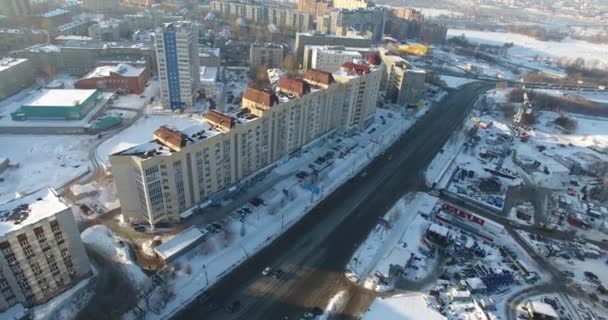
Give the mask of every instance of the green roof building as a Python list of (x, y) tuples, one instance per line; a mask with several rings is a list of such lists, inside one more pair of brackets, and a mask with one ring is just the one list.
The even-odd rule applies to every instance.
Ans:
[(100, 102), (101, 98), (98, 90), (64, 89), (53, 89), (51, 90), (45, 90), (41, 92), (25, 102), (19, 109), (11, 114), (12, 119), (16, 121), (37, 120), (79, 120), (83, 118)]

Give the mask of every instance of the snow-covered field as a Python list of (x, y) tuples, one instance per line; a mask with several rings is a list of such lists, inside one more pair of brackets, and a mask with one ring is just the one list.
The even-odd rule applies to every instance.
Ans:
[(447, 318), (433, 308), (430, 300), (435, 300), (435, 298), (419, 293), (406, 294), (383, 298), (379, 297), (374, 300), (367, 313), (363, 316), (362, 320), (444, 320)]
[(109, 165), (109, 155), (114, 153), (151, 140), (153, 139), (153, 132), (161, 126), (165, 125), (179, 129), (184, 129), (197, 124), (201, 123), (202, 117), (197, 115), (179, 114), (168, 114), (164, 115), (148, 115), (141, 118), (133, 125), (109, 139), (99, 146), (97, 150), (97, 156), (107, 165)]
[(608, 44), (596, 44), (578, 40), (567, 39), (559, 42), (555, 41), (540, 41), (528, 36), (514, 33), (500, 32), (491, 32), (462, 29), (449, 29), (447, 36), (448, 38), (460, 36), (464, 34), (469, 41), (476, 43), (482, 43), (501, 46), (506, 43), (514, 43), (514, 46), (508, 50), (509, 55), (520, 62), (527, 61), (537, 55), (554, 58), (565, 57), (573, 60), (580, 57), (588, 61), (597, 60), (600, 66), (608, 67)]
[(157, 100), (160, 93), (160, 89), (158, 80), (150, 80), (148, 85), (145, 90), (141, 95), (134, 94), (122, 95), (118, 95), (116, 101), (115, 99), (111, 107), (116, 107), (120, 108), (140, 110), (147, 106), (150, 100), (153, 96)]
[(69, 135), (0, 135), (0, 149), (5, 151), (1, 156), (8, 158), (11, 164), (0, 176), (3, 180), (0, 184), (0, 201), (5, 201), (14, 198), (16, 193), (27, 194), (47, 186), (58, 188), (71, 180), (88, 171), (90, 166), (89, 151), (93, 146), (96, 137)]
[[(404, 265), (412, 253), (418, 255), (418, 249), (421, 244), (420, 239), (425, 231), (425, 227), (429, 225), (428, 221), (419, 214), (430, 214), (438, 199), (425, 193), (415, 193), (407, 195), (401, 199), (388, 211), (384, 217), (390, 228), (384, 223), (378, 224), (372, 231), (366, 240), (356, 250), (346, 268), (348, 278), (354, 281), (363, 283), (368, 289), (383, 291), (390, 289), (378, 284), (374, 276), (377, 272), (388, 279), (390, 265)], [(418, 269), (411, 269), (407, 271), (409, 280), (417, 280), (426, 276), (432, 266), (432, 261), (423, 256), (420, 261), (416, 262)]]

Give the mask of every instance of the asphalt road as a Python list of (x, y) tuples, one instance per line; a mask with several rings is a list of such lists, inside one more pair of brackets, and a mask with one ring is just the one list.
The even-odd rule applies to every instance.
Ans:
[[(182, 319), (286, 319), (299, 319), (304, 312), (315, 306), (324, 308), (331, 297), (340, 291), (345, 290), (345, 309), (335, 318), (352, 319), (373, 298), (373, 294), (350, 283), (343, 275), (345, 265), (358, 244), (362, 242), (381, 216), (401, 197), (407, 192), (417, 190), (420, 186), (419, 176), (427, 165), (441, 149), (455, 129), (459, 127), (480, 93), (494, 86), (478, 83), (472, 83), (452, 92), (409, 130), (407, 134), (386, 150), (384, 155), (377, 158), (362, 171), (367, 174), (356, 176), (332, 193), (314, 209), (270, 245), (228, 274), (209, 291), (210, 297), (192, 305), (175, 318)], [(209, 311), (211, 302), (222, 305), (229, 304), (237, 300), (242, 304), (235, 313), (228, 313), (222, 310)], [(262, 276), (261, 272), (267, 266), (282, 269), (286, 274), (278, 279)]]

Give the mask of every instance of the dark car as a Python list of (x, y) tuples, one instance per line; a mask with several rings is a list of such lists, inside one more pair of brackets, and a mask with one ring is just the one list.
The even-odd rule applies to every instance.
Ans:
[(134, 230), (138, 232), (145, 232), (146, 230), (147, 229), (143, 226), (141, 225), (137, 225), (133, 227)]
[(225, 306), (225, 311), (229, 313), (233, 313), (237, 311), (240, 308), (241, 304), (239, 300), (235, 300), (230, 304)]
[(277, 269), (273, 272), (272, 276), (277, 279), (283, 277), (285, 273), (281, 269)]
[(304, 171), (299, 171), (301, 172), (296, 173), (296, 177), (300, 179), (304, 179), (304, 178), (308, 177), (309, 174), (308, 173)]

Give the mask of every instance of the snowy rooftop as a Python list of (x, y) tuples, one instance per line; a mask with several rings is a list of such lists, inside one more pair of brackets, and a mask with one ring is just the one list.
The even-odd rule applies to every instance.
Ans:
[(427, 301), (427, 296), (420, 294), (414, 294), (412, 295), (399, 295), (387, 298), (376, 298), (370, 307), (368, 312), (363, 316), (362, 320), (417, 320), (421, 319), (430, 320), (444, 320), (448, 319), (435, 310), (429, 307)]
[(83, 102), (92, 96), (97, 90), (93, 89), (52, 89), (48, 90), (44, 90), (39, 94), (24, 103), (24, 106), (36, 106), (57, 107), (74, 106)]
[(432, 223), (429, 228), (429, 231), (435, 233), (444, 237), (448, 237), (447, 236), (449, 232), (449, 229), (445, 227), (435, 223)]
[(534, 313), (536, 313), (546, 315), (551, 317), (555, 319), (556, 319), (560, 318), (552, 306), (546, 303), (538, 301), (531, 301), (530, 304)]
[(62, 200), (52, 188), (45, 188), (26, 196), (1, 204), (0, 205), (0, 236), (17, 229), (23, 226), (35, 223), (69, 208)]
[(376, 50), (375, 49), (368, 47), (347, 47), (343, 46), (321, 45), (306, 45), (305, 48), (311, 50), (315, 49), (320, 50), (328, 50), (349, 51), (359, 52), (357, 53), (366, 52), (370, 52), (374, 50)]
[(91, 41), (94, 39), (91, 37), (86, 36), (70, 35), (63, 35), (55, 37), (55, 40), (60, 41)]
[(219, 57), (220, 55), (220, 48), (202, 48), (200, 49), (199, 50), (199, 56), (207, 57), (211, 56), (215, 57)]
[[(132, 147), (115, 153), (112, 155), (121, 156), (136, 156), (142, 158), (147, 158), (160, 155), (171, 155), (173, 152), (170, 145), (169, 147), (157, 139), (141, 144)], [(209, 122), (204, 121), (199, 124), (180, 130), (173, 128), (169, 128), (184, 136), (186, 145), (187, 144), (197, 143), (209, 137), (220, 134), (220, 131), (214, 129)]]
[(5, 311), (0, 313), (0, 317), (1, 319), (10, 320), (18, 320), (26, 318), (27, 314), (26, 310), (23, 306), (23, 305), (19, 303), (15, 305), (14, 305)]
[(101, 66), (95, 69), (90, 73), (83, 78), (92, 78), (107, 77), (113, 72), (121, 75), (125, 77), (137, 77), (142, 74), (146, 69), (142, 67), (135, 67), (128, 64), (119, 64), (115, 66)]
[(21, 63), (27, 61), (27, 59), (22, 59), (10, 58), (6, 57), (8, 58), (0, 58), (0, 72), (4, 70), (8, 69)]
[(176, 235), (176, 236), (155, 248), (155, 251), (160, 255), (163, 260), (167, 261), (173, 258), (183, 250), (187, 248), (197, 242), (203, 235), (201, 231), (197, 227), (193, 226), (184, 231)]
[(200, 81), (203, 82), (214, 82), (217, 80), (218, 68), (216, 67), (211, 67), (203, 66), (201, 67), (200, 68)]
[(62, 15), (68, 13), (69, 13), (69, 11), (62, 9), (55, 9), (41, 14), (42, 17), (46, 17), (48, 18)]

